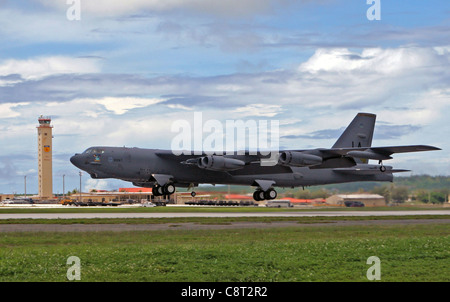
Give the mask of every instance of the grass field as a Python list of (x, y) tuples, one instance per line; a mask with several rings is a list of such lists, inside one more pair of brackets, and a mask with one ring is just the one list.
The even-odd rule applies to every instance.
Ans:
[(70, 256), (78, 256), (81, 261), (81, 281), (237, 281), (367, 281), (366, 272), (372, 266), (365, 263), (370, 256), (377, 256), (381, 261), (381, 281), (450, 281), (450, 225), (437, 223), (428, 225), (376, 226), (307, 227), (218, 230), (180, 230), (140, 232), (21, 233), (0, 233), (0, 281), (67, 281), (66, 273), (70, 266), (65, 263)]
[(36, 207), (20, 208), (0, 206), (0, 214), (17, 213), (106, 213), (174, 213), (203, 212), (211, 213), (216, 212), (225, 213), (242, 212), (248, 213), (251, 212), (282, 212), (291, 211), (295, 212), (324, 211), (382, 211), (402, 211), (406, 210), (410, 211), (437, 210), (447, 211), (450, 209), (440, 206), (433, 207), (429, 206), (413, 206), (383, 207), (366, 207), (358, 208), (336, 207), (292, 208), (280, 208), (258, 207), (222, 207), (218, 206), (204, 207), (198, 207), (194, 206), (188, 207), (175, 206), (159, 207), (75, 207), (71, 206), (54, 208), (42, 208)]

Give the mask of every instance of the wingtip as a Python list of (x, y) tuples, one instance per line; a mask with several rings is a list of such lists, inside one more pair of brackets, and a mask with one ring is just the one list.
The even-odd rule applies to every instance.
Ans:
[(423, 147), (423, 151), (435, 151), (442, 150), (441, 148), (433, 146), (426, 145), (424, 146)]

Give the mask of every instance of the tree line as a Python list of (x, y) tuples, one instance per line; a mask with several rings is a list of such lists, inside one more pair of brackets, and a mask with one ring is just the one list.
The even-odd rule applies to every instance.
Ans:
[(450, 177), (446, 176), (415, 175), (407, 177), (395, 177), (394, 183), (365, 182), (361, 182), (344, 184), (330, 185), (311, 187), (305, 190), (299, 189), (294, 191), (286, 192), (286, 197), (291, 197), (305, 199), (326, 198), (335, 194), (364, 193), (378, 194), (383, 196), (388, 203), (403, 203), (407, 201), (418, 202), (429, 204), (442, 204), (449, 201), (450, 189)]
[(359, 189), (357, 192), (344, 192), (322, 188), (318, 190), (303, 190), (301, 189), (294, 191), (284, 193), (286, 197), (290, 197), (302, 199), (312, 199), (321, 198), (326, 199), (332, 195), (339, 194), (364, 193), (377, 194), (383, 196), (388, 203), (403, 203), (408, 201), (421, 202), (427, 204), (441, 204), (448, 202), (448, 198), (450, 193), (450, 189), (437, 189), (433, 190), (419, 189), (411, 189), (406, 186), (399, 186), (392, 184), (377, 186), (370, 190)]

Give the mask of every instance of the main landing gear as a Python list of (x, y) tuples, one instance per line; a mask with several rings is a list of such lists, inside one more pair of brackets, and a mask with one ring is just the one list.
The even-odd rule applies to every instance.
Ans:
[(171, 183), (166, 183), (165, 185), (161, 186), (157, 184), (155, 184), (152, 188), (152, 192), (154, 196), (157, 196), (170, 195), (174, 193), (176, 189), (174, 185)]
[(256, 190), (253, 195), (254, 200), (256, 201), (269, 200), (274, 199), (277, 197), (277, 193), (275, 189), (271, 188), (267, 189), (269, 190), (264, 191), (260, 189)]

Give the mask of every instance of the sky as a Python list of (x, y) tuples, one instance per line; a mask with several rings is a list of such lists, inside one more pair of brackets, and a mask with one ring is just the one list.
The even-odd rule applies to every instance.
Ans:
[[(62, 179), (65, 174), (65, 191), (79, 188), (79, 170), (70, 164), (69, 157), (91, 146), (119, 146), (169, 149), (176, 134), (171, 128), (175, 121), (184, 120), (193, 123), (195, 113), (201, 113), (203, 121), (214, 120), (225, 124), (225, 120), (279, 121), (279, 149), (329, 148), (359, 111), (377, 114), (373, 146), (420, 144), (438, 146), (442, 151), (400, 154), (384, 164), (411, 170), (413, 174), (450, 175), (450, 150), (450, 2), (446, 0), (316, 0), (238, 0), (218, 1), (196, 0), (131, 0), (127, 1), (93, 0), (0, 0), (0, 193), (23, 193), (25, 175), (28, 193), (38, 193), (37, 158), (37, 120), (40, 115), (51, 116), (53, 127), (53, 192), (62, 194)], [(131, 183), (113, 180), (95, 180), (84, 174), (82, 178), (83, 190), (131, 187)]]

